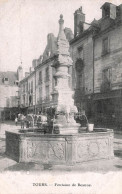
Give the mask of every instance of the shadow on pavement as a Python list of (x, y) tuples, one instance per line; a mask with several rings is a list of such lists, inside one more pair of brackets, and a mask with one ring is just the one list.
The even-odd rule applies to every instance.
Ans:
[(115, 165), (115, 167), (120, 169), (121, 168), (122, 170), (122, 165)]
[(35, 164), (33, 163), (18, 163), (14, 165), (4, 169), (4, 171), (27, 171), (32, 170), (35, 166)]

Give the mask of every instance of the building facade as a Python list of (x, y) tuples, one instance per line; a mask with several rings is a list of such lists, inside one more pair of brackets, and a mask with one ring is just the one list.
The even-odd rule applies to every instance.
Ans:
[(104, 122), (105, 124), (110, 123), (112, 127), (114, 125), (119, 127), (122, 123), (122, 4), (118, 6), (114, 5), (110, 3), (106, 3), (101, 7), (102, 11), (102, 17), (100, 23), (100, 28), (99, 33), (97, 33), (94, 37), (94, 98), (93, 100), (94, 104), (95, 118), (101, 122)]
[(73, 64), (72, 76), (73, 80), (73, 87), (75, 90), (75, 101), (77, 106), (81, 109), (85, 109), (86, 113), (89, 118), (93, 118), (94, 122), (99, 123), (105, 123), (105, 125), (110, 124), (114, 124), (121, 125), (122, 121), (122, 35), (122, 5), (117, 6), (110, 3), (106, 3), (101, 7), (102, 11), (102, 18), (99, 20), (93, 20), (85, 30), (85, 16), (82, 11), (82, 8), (79, 8), (74, 14), (74, 39), (70, 41)]
[(14, 119), (16, 114), (17, 114), (19, 105), (19, 93), (18, 95), (19, 89), (18, 85), (19, 83), (19, 70), (18, 68), (18, 72), (10, 72), (12, 71), (4, 72), (0, 72), (0, 120), (4, 121), (6, 118), (6, 120), (10, 119)]

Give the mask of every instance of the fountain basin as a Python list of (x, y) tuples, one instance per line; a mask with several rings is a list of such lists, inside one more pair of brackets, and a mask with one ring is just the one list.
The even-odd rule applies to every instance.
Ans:
[(84, 132), (84, 131), (77, 134), (67, 134), (63, 135), (59, 134), (43, 134), (36, 132), (28, 132), (26, 131), (25, 133), (19, 132), (14, 132), (6, 131), (6, 155), (18, 162), (38, 162), (44, 164), (62, 164), (71, 165), (88, 161), (91, 161), (105, 159), (109, 159), (113, 158), (114, 154), (113, 153), (113, 130), (109, 129), (102, 129), (98, 128), (100, 129), (94, 129), (94, 131), (89, 133), (90, 132)]

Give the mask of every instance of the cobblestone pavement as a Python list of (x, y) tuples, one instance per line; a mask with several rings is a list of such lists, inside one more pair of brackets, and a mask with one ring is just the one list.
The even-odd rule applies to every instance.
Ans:
[(6, 171), (33, 171), (31, 172), (35, 171), (37, 172), (41, 170), (42, 171), (62, 171), (73, 171), (80, 172), (78, 171), (85, 172), (89, 172), (87, 171), (94, 172), (100, 172), (105, 173), (109, 171), (121, 171), (122, 169), (122, 135), (120, 134), (115, 134), (114, 137), (114, 154), (115, 156), (113, 160), (107, 160), (95, 161), (85, 162), (79, 165), (73, 166), (61, 166), (57, 165), (57, 166), (44, 165), (32, 163), (18, 163), (15, 161), (9, 158), (5, 155), (5, 132), (6, 130), (10, 130), (17, 131), (19, 128), (20, 130), (20, 125), (16, 126), (15, 126), (14, 122), (6, 122), (8, 123), (4, 123), (0, 124), (0, 170), (1, 172)]

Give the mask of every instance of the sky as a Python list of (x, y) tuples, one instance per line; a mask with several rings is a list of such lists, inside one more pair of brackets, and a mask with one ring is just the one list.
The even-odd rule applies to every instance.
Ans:
[[(101, 11), (100, 7), (107, 1), (103, 0), (0, 0), (0, 71), (16, 71), (19, 65), (22, 65), (24, 71), (29, 71), (29, 67), (32, 67), (32, 59), (38, 59), (40, 55), (42, 55), (47, 43), (47, 37), (48, 33), (53, 33), (57, 38), (59, 27), (58, 21), (60, 14), (63, 14), (64, 20), (64, 27), (68, 27), (72, 29), (74, 34), (74, 12), (81, 6), (85, 14), (86, 22), (90, 23), (94, 18), (97, 19), (101, 18)], [(122, 0), (109, 0), (106, 2), (110, 2), (116, 5), (122, 4)]]

